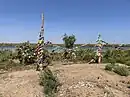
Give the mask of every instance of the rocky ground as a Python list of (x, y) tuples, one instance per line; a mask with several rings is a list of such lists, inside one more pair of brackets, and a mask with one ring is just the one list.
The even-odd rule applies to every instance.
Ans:
[(114, 73), (108, 72), (107, 73), (104, 69), (104, 66), (100, 66), (97, 68), (98, 67), (94, 64), (91, 65), (87, 64), (75, 64), (75, 65), (60, 67), (62, 68), (57, 69), (59, 78), (60, 78), (60, 82), (64, 83), (63, 84), (60, 89), (58, 96), (59, 97), (130, 97), (130, 89), (127, 88), (127, 85), (130, 84), (130, 76), (128, 77), (122, 77)]
[[(108, 72), (104, 70), (104, 65), (102, 64), (98, 67), (94, 64), (75, 64), (71, 65), (61, 65), (51, 66), (50, 68), (57, 73), (57, 75), (62, 85), (60, 88), (60, 90), (57, 95), (57, 97), (130, 97), (130, 90), (128, 87), (129, 84), (130, 86), (130, 76), (126, 77), (123, 77), (111, 72)], [(0, 92), (1, 96), (0, 97), (43, 97), (43, 90), (41, 86), (39, 86), (39, 80), (38, 72), (32, 69), (33, 70), (28, 70), (18, 71), (2, 74), (0, 74)]]

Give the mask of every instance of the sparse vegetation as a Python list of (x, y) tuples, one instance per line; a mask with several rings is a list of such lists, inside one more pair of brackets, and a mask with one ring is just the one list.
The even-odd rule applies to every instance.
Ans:
[(103, 56), (104, 54), (103, 59), (104, 63), (112, 63), (113, 64), (118, 63), (125, 64), (129, 66), (130, 66), (130, 60), (129, 62), (130, 58), (130, 50), (108, 50), (105, 52), (104, 52)]
[(56, 97), (56, 93), (58, 92), (58, 86), (60, 86), (60, 84), (56, 75), (55, 76), (49, 68), (47, 68), (42, 72), (40, 74), (40, 86), (41, 84), (44, 88), (44, 93), (46, 97)]
[[(8, 70), (10, 68), (25, 65), (29, 64), (33, 64), (35, 62), (36, 58), (35, 54), (35, 50), (34, 46), (30, 45), (30, 43), (28, 42), (24, 42), (26, 43), (21, 44), (18, 46), (17, 47), (16, 52), (8, 51), (10, 50), (0, 51), (0, 68)], [(127, 64), (125, 65), (130, 66), (130, 50), (121, 50), (109, 49), (103, 53), (103, 63), (111, 63), (106, 65), (105, 70), (113, 71), (111, 70), (113, 70), (115, 66), (112, 64), (118, 63)], [(96, 57), (93, 49), (84, 49), (79, 47), (77, 48), (72, 50), (67, 56), (67, 60), (75, 63), (78, 62), (86, 63), (90, 61), (91, 59)], [(50, 53), (48, 51), (48, 53), (50, 56), (48, 60), (50, 64), (51, 61), (60, 61), (64, 60), (64, 58), (63, 53), (65, 52), (59, 52), (61, 53), (56, 52)], [(76, 39), (74, 35), (70, 36), (65, 35), (63, 39), (63, 40), (65, 44), (66, 48), (73, 48), (75, 43)], [(20, 64), (19, 63), (15, 63), (14, 60), (19, 60)], [(125, 69), (124, 68), (120, 69), (125, 71)], [(119, 69), (121, 67), (117, 68), (119, 67), (115, 68), (115, 69)], [(128, 67), (128, 70), (130, 70), (130, 67)], [(115, 71), (116, 72), (118, 73), (119, 70)], [(75, 56), (72, 54), (73, 52), (75, 55)], [(128, 74), (124, 74), (122, 75), (126, 75)]]
[(30, 44), (26, 42), (27, 43), (24, 43), (17, 47), (17, 48), (15, 52), (13, 52), (9, 50), (4, 50), (0, 51), (0, 69), (8, 70), (14, 67), (21, 67), (21, 66), (26, 64), (30, 64), (34, 63), (35, 59), (36, 59), (34, 53), (34, 47), (32, 46), (30, 46)]
[(18, 63), (16, 63), (10, 60), (10, 61), (1, 62), (0, 65), (0, 69), (7, 70), (11, 69), (12, 68), (22, 66)]
[(13, 53), (12, 52), (8, 50), (3, 50), (5, 51), (0, 51), (0, 62), (3, 62), (8, 61), (8, 60), (13, 58)]
[(111, 64), (107, 64), (105, 67), (105, 70), (112, 71), (115, 65), (110, 63)]
[(130, 71), (130, 67), (128, 67), (129, 72)]
[(88, 62), (93, 58), (95, 57), (95, 52), (93, 50), (89, 49), (79, 49), (75, 51), (76, 56), (76, 60), (83, 62)]
[(14, 52), (7, 50), (3, 50), (5, 51), (0, 51), (0, 69), (7, 70), (8, 70), (14, 67), (19, 66), (21, 65), (18, 63), (16, 63), (12, 60), (15, 58), (15, 54), (17, 53), (12, 53)]
[(108, 64), (105, 66), (105, 70), (112, 71), (122, 76), (128, 76), (130, 73), (128, 68), (124, 66), (120, 66), (117, 64)]
[[(27, 63), (32, 63), (33, 65), (35, 58), (34, 51), (34, 47), (27, 46), (30, 44), (22, 44), (21, 47), (24, 46), (24, 48), (18, 52), (18, 50), (14, 53), (10, 51), (1, 51), (0, 54), (0, 69), (3, 69), (8, 70), (13, 67), (19, 67), (29, 64)], [(128, 76), (130, 71), (130, 67), (127, 68), (127, 67), (117, 65), (118, 63), (122, 63), (127, 65), (129, 66), (130, 55), (129, 50), (124, 51), (122, 50), (109, 50), (103, 53), (103, 62), (108, 64), (105, 66), (105, 70), (113, 71), (114, 72), (122, 76)], [(56, 95), (61, 84), (60, 84), (58, 79), (56, 75), (48, 68), (46, 68), (45, 71), (41, 72), (40, 75), (40, 85), (42, 85), (44, 89), (43, 91), (46, 96), (44, 97), (57, 97), (57, 95)], [(86, 49), (79, 48), (72, 50), (73, 51), (68, 54), (68, 60), (71, 61), (75, 62), (75, 63), (80, 61), (81, 62), (86, 63), (92, 59), (93, 58), (95, 58), (95, 54), (94, 50), (90, 49)], [(52, 57), (48, 57), (47, 61), (48, 61), (49, 65), (52, 58), (53, 61), (59, 61), (63, 60), (63, 53), (65, 52), (55, 53), (57, 52), (51, 53), (45, 51), (43, 54), (46, 53), (48, 56), (48, 54)], [(20, 63), (16, 63), (13, 61), (18, 59), (20, 61), (22, 62)], [(22, 56), (23, 52), (27, 55), (26, 58)], [(74, 60), (72, 54), (73, 53), (75, 53), (76, 56)], [(31, 59), (30, 60), (29, 56), (32, 55)], [(28, 50), (31, 50), (29, 53)], [(18, 48), (20, 48), (19, 45)], [(129, 89), (129, 86), (128, 87)]]
[(118, 74), (122, 76), (128, 76), (129, 74), (129, 70), (124, 66), (115, 66), (113, 71)]

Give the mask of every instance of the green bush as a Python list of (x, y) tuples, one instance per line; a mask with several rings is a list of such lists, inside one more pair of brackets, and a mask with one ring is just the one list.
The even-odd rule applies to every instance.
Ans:
[(130, 71), (130, 67), (128, 67), (129, 72)]
[(129, 66), (130, 66), (130, 60), (129, 60), (124, 63)]
[(113, 71), (118, 74), (122, 76), (128, 76), (129, 75), (129, 71), (126, 67), (122, 66), (115, 66)]
[(21, 65), (18, 63), (16, 63), (12, 60), (15, 59), (15, 54), (17, 53), (7, 50), (3, 50), (5, 51), (0, 51), (0, 69), (8, 70), (15, 67), (19, 67)]
[(112, 71), (112, 69), (113, 69), (115, 65), (113, 64), (108, 64), (105, 66), (105, 70)]
[(107, 51), (103, 53), (103, 62), (108, 63), (112, 63), (113, 64), (118, 63), (125, 64), (129, 66), (130, 66), (130, 60), (129, 62), (130, 58), (130, 50), (107, 50)]
[(75, 35), (67, 36), (69, 35), (65, 34), (62, 40), (63, 40), (66, 48), (73, 48), (74, 44), (76, 40), (76, 39)]
[(17, 53), (16, 58), (19, 59), (20, 63), (23, 64), (31, 64), (35, 62), (36, 58), (35, 53), (34, 55), (35, 50), (33, 46), (31, 46), (29, 42), (26, 42), (17, 47), (16, 51)]
[(89, 49), (81, 49), (81, 48), (75, 51), (76, 56), (76, 60), (84, 62), (89, 62), (91, 59), (95, 57), (95, 52), (93, 50)]
[[(105, 63), (109, 63), (113, 64), (118, 63), (126, 64), (126, 65), (130, 66), (130, 60), (129, 62), (130, 58), (130, 50), (122, 50), (108, 49), (107, 51), (103, 52), (103, 57), (102, 62)], [(84, 62), (88, 62), (93, 58), (94, 58), (96, 54), (95, 54), (94, 50), (90, 49), (84, 49), (79, 47), (79, 48), (74, 49), (72, 52), (67, 55), (67, 59), (70, 61), (77, 62), (77, 61)], [(63, 52), (59, 53), (54, 53), (52, 56), (52, 60), (55, 61), (59, 61), (64, 59), (63, 54)], [(76, 54), (76, 58), (74, 59), (71, 53), (74, 52)]]
[(46, 68), (42, 73), (41, 71), (40, 78), (40, 85), (44, 86), (44, 93), (46, 96), (47, 97), (54, 97), (55, 95), (56, 92), (57, 94), (58, 88), (58, 87), (60, 84), (56, 75), (55, 76), (49, 68)]
[(8, 70), (15, 67), (19, 67), (22, 66), (18, 63), (15, 63), (11, 60), (8, 61), (0, 62), (0, 69)]
[(9, 61), (7, 60), (12, 59), (13, 54), (12, 51), (6, 50), (2, 51), (0, 51), (0, 62)]
[(61, 61), (62, 59), (62, 53), (61, 53), (53, 52), (55, 53), (51, 53), (51, 59), (54, 61)]

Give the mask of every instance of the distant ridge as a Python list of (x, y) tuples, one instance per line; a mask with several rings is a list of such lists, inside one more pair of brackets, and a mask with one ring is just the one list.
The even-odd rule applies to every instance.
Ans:
[[(23, 42), (21, 43), (0, 43), (0, 46), (17, 46), (23, 43), (25, 42)], [(97, 44), (75, 44), (75, 46), (87, 46), (92, 47), (96, 45)], [(119, 46), (120, 46), (120, 45), (121, 44), (109, 44), (104, 46), (106, 46), (106, 47)], [(124, 44), (122, 45), (121, 46), (124, 47), (130, 47), (130, 44)], [(58, 46), (64, 46), (64, 44), (51, 44), (55, 46), (57, 45)], [(36, 43), (29, 43), (32, 45), (36, 45)]]

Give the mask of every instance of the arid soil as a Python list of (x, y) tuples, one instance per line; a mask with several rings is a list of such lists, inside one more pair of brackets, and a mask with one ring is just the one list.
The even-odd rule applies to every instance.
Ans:
[(38, 78), (39, 80), (38, 72), (37, 72), (34, 70), (27, 70), (23, 71), (17, 71), (10, 73), (5, 74), (0, 76), (0, 92), (1, 96), (0, 97), (43, 97), (42, 88), (43, 87), (39, 86), (39, 82)]
[[(116, 74), (112, 72), (105, 71), (104, 69), (104, 65), (102, 64), (98, 67), (94, 64), (75, 64), (71, 65), (59, 65), (51, 66), (50, 68), (57, 73), (57, 75), (62, 85), (57, 95), (57, 97), (130, 97), (130, 89), (126, 86), (130, 85), (130, 76), (126, 77), (123, 77)], [(43, 90), (44, 89), (40, 86), (39, 85), (39, 79), (38, 72), (32, 69), (33, 70), (28, 70), (9, 72), (11, 73), (0, 74), (0, 97), (44, 97)]]

